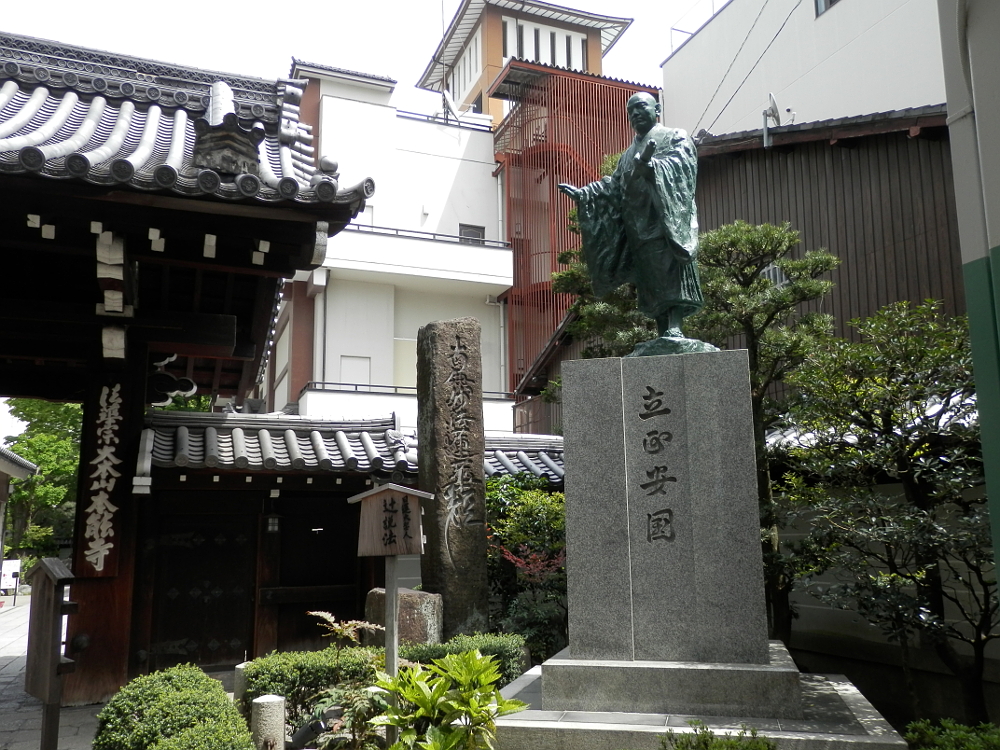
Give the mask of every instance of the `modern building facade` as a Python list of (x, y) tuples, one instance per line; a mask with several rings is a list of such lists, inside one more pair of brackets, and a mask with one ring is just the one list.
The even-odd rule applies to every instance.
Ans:
[(777, 118), (771, 118), (769, 125), (812, 122), (900, 110), (945, 102), (945, 89), (935, 0), (882, 0), (878, 2), (811, 0), (730, 0), (715, 16), (674, 51), (663, 63), (663, 121), (696, 135), (703, 130), (715, 134), (763, 129), (763, 113), (774, 99)]
[(367, 153), (379, 191), (315, 273), (299, 275), (285, 292), (286, 302), (278, 321), (268, 407), (279, 410), (292, 403), (301, 415), (336, 418), (366, 418), (394, 413), (401, 427), (416, 427), (415, 346), (417, 329), (429, 321), (470, 316), (482, 324), (486, 430), (505, 432), (523, 428), (512, 408), (551, 334), (560, 323), (570, 302), (551, 293), (551, 273), (559, 269), (558, 255), (578, 243), (568, 228), (570, 201), (557, 193), (558, 182), (583, 184), (599, 177), (598, 166), (605, 155), (623, 150), (633, 135), (625, 117), (625, 101), (638, 90), (656, 93), (656, 89), (601, 77), (601, 60), (631, 20), (576, 11), (546, 3), (503, 0), (467, 0), (461, 4), (418, 85), (442, 93), (442, 109), (436, 116), (420, 116), (395, 110), (391, 98), (394, 80), (295, 61), (292, 78), (310, 80), (301, 107), (316, 117), (318, 143), (333, 155), (339, 142)]

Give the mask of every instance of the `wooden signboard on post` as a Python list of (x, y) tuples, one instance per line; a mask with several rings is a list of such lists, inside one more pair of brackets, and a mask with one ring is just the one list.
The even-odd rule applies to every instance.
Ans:
[[(387, 675), (396, 676), (398, 669), (398, 588), (396, 570), (396, 557), (405, 554), (423, 554), (423, 539), (421, 519), (421, 499), (433, 499), (433, 494), (389, 483), (349, 498), (348, 503), (362, 502), (361, 513), (358, 556), (385, 556), (385, 665)], [(395, 728), (387, 727), (387, 743), (391, 744), (396, 741)]]
[(413, 554), (422, 554), (423, 544), (420, 499), (432, 499), (432, 494), (390, 483), (351, 497), (349, 503), (362, 502), (358, 556), (391, 556)]

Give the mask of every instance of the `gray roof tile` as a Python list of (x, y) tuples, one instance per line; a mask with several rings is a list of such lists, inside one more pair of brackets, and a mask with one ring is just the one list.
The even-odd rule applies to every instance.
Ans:
[(38, 472), (38, 467), (34, 464), (0, 444), (0, 472), (14, 477), (23, 479)]
[[(313, 473), (326, 472), (361, 473), (398, 471), (416, 477), (418, 440), (415, 434), (396, 431), (393, 418), (351, 421), (330, 421), (285, 414), (251, 415), (213, 414), (185, 412), (154, 412), (146, 417), (147, 430), (139, 460), (138, 476), (148, 476), (152, 467), (169, 468), (214, 469), (220, 471), (266, 470)], [(556, 436), (521, 435), (487, 435), (484, 467), (487, 477), (524, 472), (548, 479), (552, 486), (561, 486), (564, 477), (562, 437)]]
[[(350, 188), (339, 188), (335, 174), (318, 170), (310, 126), (299, 121), (299, 105), (305, 81), (271, 81), (200, 70), (65, 45), (36, 38), (0, 33), (0, 173), (33, 173), (52, 178), (77, 178), (96, 185), (122, 185), (141, 190), (166, 190), (186, 196), (213, 195), (224, 199), (298, 203), (354, 203), (373, 194), (375, 185), (370, 179)], [(195, 165), (194, 149), (199, 121), (250, 134), (260, 129), (257, 174), (229, 174)]]

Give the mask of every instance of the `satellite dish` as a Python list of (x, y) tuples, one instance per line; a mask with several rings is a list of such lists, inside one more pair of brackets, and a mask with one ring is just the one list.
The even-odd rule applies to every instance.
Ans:
[(773, 95), (769, 93), (768, 100), (768, 108), (763, 111), (763, 124), (762, 128), (764, 149), (771, 148), (771, 140), (769, 127), (776, 127), (781, 125), (780, 113)]
[(764, 113), (769, 120), (770, 120), (774, 127), (777, 127), (781, 125), (781, 118), (779, 110), (773, 94), (769, 93), (768, 98), (768, 108)]

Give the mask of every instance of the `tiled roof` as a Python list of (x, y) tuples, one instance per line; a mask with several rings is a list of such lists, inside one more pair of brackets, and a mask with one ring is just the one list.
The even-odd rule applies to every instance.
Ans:
[(630, 18), (608, 16), (581, 11), (537, 0), (463, 0), (426, 69), (417, 83), (417, 87), (435, 91), (442, 91), (445, 72), (455, 64), (465, 47), (470, 35), (475, 29), (486, 6), (493, 5), (504, 11), (515, 13), (519, 16), (532, 16), (541, 22), (550, 21), (593, 28), (600, 31), (602, 56), (606, 54), (632, 22)]
[(609, 82), (648, 91), (659, 91), (659, 87), (609, 77), (599, 74), (519, 58), (511, 57), (507, 64), (491, 85), (488, 96), (497, 98), (515, 100), (519, 98), (521, 86), (532, 84), (542, 77), (554, 74), (585, 78), (603, 82)]
[[(200, 70), (70, 46), (39, 39), (0, 33), (0, 173), (35, 174), (51, 178), (77, 178), (97, 185), (122, 185), (141, 190), (163, 190), (187, 196), (213, 195), (224, 199), (297, 203), (353, 203), (370, 196), (375, 189), (371, 179), (346, 190), (338, 187), (335, 165), (315, 157), (310, 126), (299, 122), (299, 106), (305, 81), (269, 81)], [(222, 145), (209, 147), (232, 153), (243, 147), (245, 164), (206, 166), (196, 153), (199, 142), (210, 131)]]
[(350, 70), (333, 66), (305, 61), (294, 57), (291, 69), (291, 76), (295, 74), (297, 68), (308, 68), (335, 74), (372, 80), (388, 84), (396, 85), (397, 81), (390, 77)]
[(38, 467), (34, 464), (20, 456), (4, 446), (0, 445), (0, 473), (20, 479), (23, 479), (38, 472)]
[[(937, 104), (912, 108), (776, 126), (768, 129), (774, 145), (783, 145), (787, 143), (834, 138), (846, 138), (888, 132), (896, 132), (916, 127), (940, 127), (946, 124), (947, 104)], [(703, 130), (694, 136), (700, 155), (741, 151), (762, 147), (763, 130), (757, 129), (716, 135)]]
[[(149, 477), (152, 467), (169, 468), (213, 469), (217, 471), (267, 470), (289, 472), (337, 472), (344, 473), (399, 472), (415, 477), (417, 473), (417, 439), (415, 433), (396, 431), (394, 418), (347, 421), (319, 420), (285, 414), (245, 415), (180, 412), (157, 412), (148, 416), (142, 439), (137, 477)], [(517, 435), (487, 435), (484, 467), (487, 477), (525, 472), (548, 479), (552, 486), (562, 485), (564, 475), (562, 438), (557, 436)]]
[(486, 475), (490, 477), (521, 473), (529, 473), (541, 478), (547, 478), (552, 485), (562, 484), (564, 476), (563, 457), (563, 438), (559, 436), (510, 434), (512, 435), (486, 436), (485, 467)]

